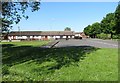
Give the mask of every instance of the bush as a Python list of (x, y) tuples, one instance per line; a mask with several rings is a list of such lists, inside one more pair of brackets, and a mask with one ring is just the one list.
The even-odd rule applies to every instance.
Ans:
[(120, 34), (116, 34), (118, 35), (113, 35), (113, 39), (120, 39)]
[(110, 39), (111, 35), (110, 34), (100, 33), (102, 34), (97, 34), (97, 38), (104, 39)]
[(9, 66), (6, 65), (2, 67), (2, 75), (9, 74), (9, 69), (8, 71), (9, 67)]

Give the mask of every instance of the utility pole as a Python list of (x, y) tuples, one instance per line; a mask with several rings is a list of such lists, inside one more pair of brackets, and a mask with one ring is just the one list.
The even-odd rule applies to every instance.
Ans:
[(21, 39), (21, 34), (20, 27), (18, 25), (19, 36)]

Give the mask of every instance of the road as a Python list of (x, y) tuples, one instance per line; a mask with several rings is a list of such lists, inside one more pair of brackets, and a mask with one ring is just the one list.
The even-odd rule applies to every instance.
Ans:
[(75, 39), (71, 39), (69, 40), (60, 40), (58, 44), (55, 45), (55, 47), (62, 47), (75, 46), (89, 46), (101, 48), (118, 48), (118, 42), (117, 41), (109, 40), (95, 39), (81, 39), (83, 40)]

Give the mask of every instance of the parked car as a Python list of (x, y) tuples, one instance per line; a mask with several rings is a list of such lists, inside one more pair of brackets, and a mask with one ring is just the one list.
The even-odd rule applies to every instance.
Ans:
[(78, 36), (73, 37), (76, 39), (82, 39), (82, 37)]

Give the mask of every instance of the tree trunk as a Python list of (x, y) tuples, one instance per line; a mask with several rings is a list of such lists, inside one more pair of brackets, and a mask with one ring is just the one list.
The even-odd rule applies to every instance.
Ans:
[(113, 37), (113, 33), (111, 33), (111, 40)]

